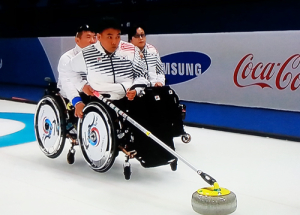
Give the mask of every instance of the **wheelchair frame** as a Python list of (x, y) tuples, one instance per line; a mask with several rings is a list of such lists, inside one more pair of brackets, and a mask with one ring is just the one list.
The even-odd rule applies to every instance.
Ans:
[[(80, 145), (83, 154), (86, 161), (93, 170), (99, 172), (105, 172), (109, 170), (113, 164), (115, 159), (118, 155), (119, 151), (122, 151), (125, 155), (125, 161), (123, 166), (124, 170), (125, 179), (130, 179), (131, 171), (129, 160), (135, 158), (136, 152), (135, 150), (128, 151), (125, 144), (120, 144), (120, 139), (124, 138), (125, 135), (129, 142), (134, 138), (130, 133), (128, 128), (123, 128), (122, 120), (119, 120), (118, 126), (114, 123), (105, 107), (100, 102), (100, 100), (114, 110), (116, 110), (116, 107), (111, 107), (112, 103), (107, 100), (102, 98), (97, 102), (90, 102), (84, 109), (84, 113), (88, 114), (89, 109), (93, 109), (99, 112), (99, 115), (106, 115), (105, 119), (111, 128), (110, 140), (109, 144), (112, 149), (109, 153), (108, 157), (105, 157), (105, 162), (101, 164), (102, 160), (94, 160), (87, 155), (86, 146), (88, 144), (83, 144), (82, 141), (84, 135), (82, 129), (84, 119), (80, 119), (77, 124), (74, 124), (74, 120), (75, 116), (72, 116), (74, 108), (66, 103), (65, 99), (60, 94), (56, 86), (56, 83), (49, 82), (48, 87), (45, 91), (45, 95), (38, 104), (35, 116), (35, 132), (40, 148), (47, 157), (51, 158), (55, 158), (59, 156), (63, 150), (66, 138), (70, 139), (71, 145), (67, 157), (68, 164), (73, 164), (75, 160), (75, 146)], [(50, 148), (58, 147), (51, 154), (45, 147), (41, 140), (38, 121), (40, 116), (39, 111), (44, 105), (48, 105), (54, 109), (53, 111), (58, 118), (58, 123), (53, 127), (60, 131), (57, 136), (58, 140), (54, 141), (60, 144), (54, 144)], [(142, 130), (149, 137), (160, 144), (164, 148), (172, 154), (173, 150), (165, 147), (163, 143), (138, 124), (138, 128)], [(124, 121), (129, 119), (130, 123), (136, 126), (137, 124), (122, 111), (118, 108), (117, 114), (121, 115), (124, 119)], [(43, 131), (50, 132), (51, 134), (49, 121), (47, 122), (43, 122)], [(189, 134), (185, 133), (181, 138), (183, 142), (187, 143), (191, 139)], [(174, 159), (170, 164), (172, 170), (175, 171), (177, 168), (177, 159)], [(105, 145), (101, 148), (101, 150), (105, 151)], [(98, 134), (94, 131), (93, 138)], [(93, 129), (97, 131), (97, 128)], [(85, 139), (89, 139), (86, 136)]]

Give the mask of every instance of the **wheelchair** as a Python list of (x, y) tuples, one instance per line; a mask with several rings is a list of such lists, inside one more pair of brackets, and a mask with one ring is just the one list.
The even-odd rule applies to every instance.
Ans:
[[(71, 146), (67, 155), (67, 160), (69, 164), (74, 164), (75, 146), (79, 146), (81, 150), (85, 160), (93, 171), (104, 173), (109, 170), (112, 166), (120, 151), (125, 154), (125, 161), (123, 165), (125, 179), (130, 179), (131, 171), (129, 160), (134, 158), (140, 161), (141, 165), (146, 168), (169, 164), (174, 172), (177, 167), (177, 158), (155, 143), (150, 143), (147, 136), (140, 133), (136, 127), (129, 123), (119, 114), (102, 101), (94, 97), (92, 97), (83, 110), (84, 115), (82, 119), (79, 119), (74, 116), (74, 108), (68, 101), (60, 95), (59, 90), (54, 82), (48, 81), (48, 85), (44, 97), (38, 102), (34, 119), (34, 128), (37, 141), (42, 152), (49, 158), (57, 158), (62, 152), (65, 146), (66, 138), (70, 140)], [(165, 132), (173, 129), (166, 129), (160, 137), (171, 148), (175, 150), (173, 141), (173, 137), (177, 136), (181, 136), (183, 142), (188, 143), (192, 137), (181, 128), (173, 133), (167, 135), (168, 139), (164, 139)], [(183, 118), (186, 114), (184, 105), (177, 104), (175, 110), (176, 114)], [(147, 124), (147, 120), (151, 120), (152, 116), (148, 114), (144, 115), (148, 115), (148, 119), (139, 122)], [(153, 126), (153, 131), (157, 127), (162, 130), (164, 127)], [(125, 106), (126, 111), (131, 110), (129, 106)], [(169, 122), (169, 128), (172, 128), (173, 124)], [(147, 106), (143, 100), (140, 102)], [(140, 112), (136, 116), (144, 114)], [(133, 112), (137, 111), (133, 109)]]

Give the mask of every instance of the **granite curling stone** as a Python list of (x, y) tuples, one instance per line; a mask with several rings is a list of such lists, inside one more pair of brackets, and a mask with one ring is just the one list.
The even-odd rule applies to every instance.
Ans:
[(224, 188), (220, 188), (218, 184), (218, 183), (215, 182), (213, 187), (209, 187), (200, 189), (193, 193), (191, 203), (194, 211), (200, 214), (205, 215), (225, 215), (233, 213), (236, 210), (237, 206), (237, 200), (236, 195), (232, 192)]

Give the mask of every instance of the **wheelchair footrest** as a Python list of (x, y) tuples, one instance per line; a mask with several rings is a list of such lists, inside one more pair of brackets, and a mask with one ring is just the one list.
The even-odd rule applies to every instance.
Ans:
[(134, 158), (137, 153), (135, 150), (131, 151), (128, 151), (123, 147), (119, 145), (118, 148), (130, 158)]
[(72, 134), (68, 133), (67, 135), (66, 133), (66, 137), (71, 140), (71, 144), (74, 145), (79, 145), (78, 141), (77, 140), (77, 134)]

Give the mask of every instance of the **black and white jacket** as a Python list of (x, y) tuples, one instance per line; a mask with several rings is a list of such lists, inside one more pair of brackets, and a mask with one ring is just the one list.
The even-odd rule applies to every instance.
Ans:
[(109, 55), (105, 52), (99, 41), (85, 48), (72, 59), (70, 65), (72, 70), (79, 73), (83, 71), (86, 73), (88, 82), (92, 88), (102, 94), (110, 94), (110, 99), (115, 100), (123, 98), (126, 94), (126, 90), (135, 84), (145, 84), (149, 87), (148, 75), (145, 64), (140, 57), (138, 48), (131, 44), (123, 41), (120, 41), (119, 45), (116, 51)]
[(161, 84), (165, 85), (165, 76), (162, 62), (161, 61), (159, 53), (155, 47), (153, 45), (146, 43), (145, 47), (144, 48), (141, 52), (142, 52), (142, 56), (141, 56), (146, 65), (148, 72), (149, 77), (148, 78), (151, 84), (151, 86), (153, 86), (158, 82), (163, 83)]

